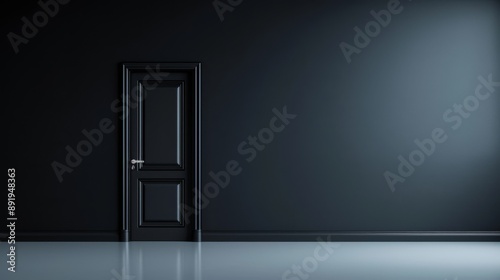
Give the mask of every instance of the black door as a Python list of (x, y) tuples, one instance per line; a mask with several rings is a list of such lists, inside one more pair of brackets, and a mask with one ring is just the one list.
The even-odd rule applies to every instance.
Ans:
[(124, 97), (124, 149), (123, 153), (124, 183), (124, 231), (126, 239), (135, 240), (186, 241), (196, 240), (200, 227), (200, 216), (195, 209), (199, 189), (200, 119), (200, 75), (201, 69), (199, 63), (128, 63), (123, 65)]

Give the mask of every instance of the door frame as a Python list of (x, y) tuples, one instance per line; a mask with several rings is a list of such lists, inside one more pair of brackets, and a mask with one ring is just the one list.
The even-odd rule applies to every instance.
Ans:
[(169, 63), (143, 62), (136, 62), (132, 63), (122, 63), (120, 68), (122, 73), (122, 140), (122, 166), (121, 211), (121, 228), (120, 241), (130, 241), (130, 225), (132, 221), (130, 219), (130, 186), (128, 178), (130, 174), (129, 163), (131, 159), (129, 154), (130, 136), (130, 122), (129, 118), (130, 114), (130, 81), (131, 75), (135, 72), (143, 72), (149, 69), (157, 69), (167, 71), (180, 71), (189, 72), (194, 75), (194, 100), (195, 105), (194, 152), (193, 189), (194, 187), (194, 217), (190, 219), (194, 224), (194, 231), (192, 241), (201, 241), (201, 63), (195, 62), (181, 63), (183, 62)]

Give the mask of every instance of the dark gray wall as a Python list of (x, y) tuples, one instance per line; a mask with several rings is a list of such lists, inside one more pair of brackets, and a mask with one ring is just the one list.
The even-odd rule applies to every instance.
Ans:
[[(495, 1), (402, 1), (403, 10), (358, 54), (348, 64), (339, 46), (342, 41), (352, 44), (356, 25), (363, 28), (371, 19), (370, 10), (386, 9), (388, 1), (244, 1), (220, 21), (211, 1), (81, 1), (73, 1), (60, 7), (60, 11), (28, 43), (19, 46), (19, 53), (15, 54), (6, 35), (10, 32), (20, 33), (22, 16), (30, 17), (40, 8), (35, 1), (18, 1), (3, 15), (1, 53), (6, 147), (3, 168), (13, 167), (17, 169), (18, 231), (71, 230), (115, 231), (119, 229), (120, 159), (121, 130), (117, 128), (60, 183), (50, 166), (53, 161), (64, 162), (66, 144), (75, 147), (84, 137), (80, 130), (97, 128), (101, 118), (111, 118), (117, 127), (122, 124), (110, 107), (120, 93), (119, 64), (123, 62), (202, 62), (203, 132), (203, 183), (212, 181), (209, 172), (223, 170), (228, 161), (237, 160), (243, 170), (203, 209), (203, 229), (211, 231), (234, 230), (326, 231), (341, 230), (428, 230), (499, 231), (500, 175), (499, 88), (454, 131), (442, 114), (474, 93), (480, 75), (495, 73), (496, 80), (500, 80), (500, 5)], [(413, 140), (429, 138), (434, 128), (442, 128), (449, 137), (445, 143), (437, 144), (435, 152), (392, 192), (383, 175), (385, 171), (397, 172), (399, 154), (407, 157), (416, 147)], [(272, 108), (281, 110), (285, 106), (295, 117), (250, 163), (238, 150), (238, 145), (267, 126), (273, 115)]]

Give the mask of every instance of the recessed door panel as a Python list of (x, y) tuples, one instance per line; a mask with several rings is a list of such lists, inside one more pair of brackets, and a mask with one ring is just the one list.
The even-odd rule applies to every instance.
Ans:
[(184, 183), (181, 181), (142, 180), (139, 184), (139, 210), (140, 212), (139, 219), (139, 227), (149, 226), (178, 227), (184, 225), (184, 219), (182, 211), (184, 196)]
[(139, 154), (145, 162), (140, 168), (144, 169), (152, 168), (157, 169), (183, 169), (184, 155), (184, 126), (185, 112), (183, 99), (184, 93), (183, 81), (173, 81), (171, 82), (165, 82), (152, 89), (141, 86), (141, 95), (142, 105), (139, 109)]

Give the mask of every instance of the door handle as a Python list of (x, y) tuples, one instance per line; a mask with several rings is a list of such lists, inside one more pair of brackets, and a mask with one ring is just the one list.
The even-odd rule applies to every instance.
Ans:
[(144, 160), (139, 160), (133, 159), (130, 161), (132, 165), (131, 168), (133, 171), (135, 168), (135, 164), (138, 163), (144, 163)]
[(144, 163), (144, 160), (140, 160), (132, 159), (131, 162), (131, 164), (142, 163)]

